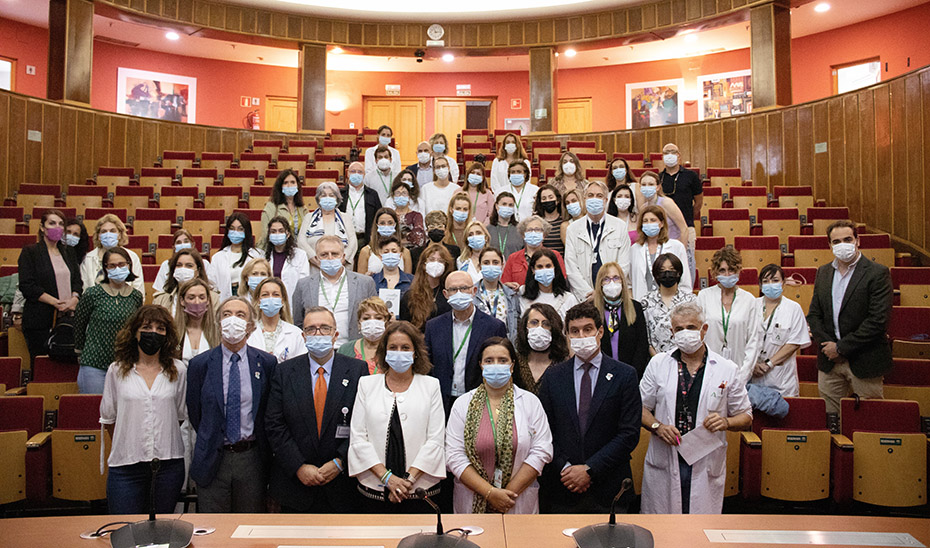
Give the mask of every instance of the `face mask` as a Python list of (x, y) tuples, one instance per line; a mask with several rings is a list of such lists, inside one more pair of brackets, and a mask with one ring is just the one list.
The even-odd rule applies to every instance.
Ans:
[(546, 269), (539, 269), (534, 271), (534, 279), (540, 284), (544, 286), (549, 286), (553, 283), (555, 275), (554, 268), (550, 268)]
[(736, 286), (739, 280), (739, 275), (735, 274), (734, 275), (720, 276), (716, 277), (717, 282), (723, 287), (728, 289), (732, 288)]
[(388, 267), (393, 268), (397, 267), (400, 263), (401, 259), (401, 253), (382, 253), (381, 259), (383, 265)]
[(482, 366), (482, 376), (487, 385), (494, 389), (502, 388), (510, 382), (511, 376), (511, 364), (487, 364)]
[(282, 188), (282, 192), (284, 196), (288, 197), (292, 197), (296, 195), (298, 191), (298, 187), (296, 186), (283, 186)]
[(394, 202), (395, 206), (402, 207), (407, 207), (409, 203), (409, 197), (405, 195), (399, 195), (394, 197)]
[(181, 243), (175, 245), (174, 248), (176, 252), (186, 249), (191, 249), (192, 247), (191, 243)]
[(267, 317), (273, 317), (280, 311), (283, 305), (282, 303), (282, 299), (277, 297), (268, 297), (260, 300), (259, 307)]
[(429, 238), (432, 242), (437, 243), (443, 239), (444, 235), (444, 229), (431, 229), (428, 233)]
[(128, 266), (124, 266), (119, 268), (107, 270), (108, 280), (115, 282), (124, 282), (128, 277), (130, 271)]
[(368, 320), (363, 320), (360, 325), (360, 331), (362, 335), (366, 340), (373, 341), (380, 339), (385, 330), (385, 321), (378, 319), (370, 319)]
[(442, 154), (445, 152), (446, 148), (445, 144), (439, 143), (437, 143), (432, 145), (432, 149), (434, 153), (438, 154)]
[(678, 163), (678, 158), (677, 154), (663, 154), (663, 162), (666, 167), (675, 167)]
[(361, 173), (354, 172), (349, 174), (349, 182), (354, 186), (360, 186), (363, 182), (365, 176)]
[(46, 238), (53, 242), (57, 242), (61, 240), (64, 233), (64, 227), (53, 227), (51, 228), (45, 228), (45, 234)]
[(425, 164), (429, 161), (430, 157), (430, 153), (428, 152), (418, 152), (417, 155), (418, 162), (421, 164)]
[(473, 302), (473, 295), (459, 291), (447, 299), (450, 306), (457, 311), (462, 311), (467, 309)]
[(331, 211), (335, 209), (337, 204), (337, 198), (328, 196), (320, 198), (318, 202), (321, 208), (326, 211)]
[(642, 230), (647, 237), (653, 237), (658, 235), (660, 231), (660, 225), (657, 223), (644, 223), (642, 226)]
[(428, 261), (425, 266), (425, 272), (431, 277), (435, 278), (439, 278), (445, 271), (445, 263), (438, 261)]
[(615, 199), (615, 204), (619, 211), (628, 211), (630, 207), (631, 203), (631, 199), (623, 197), (619, 197)]
[(683, 330), (673, 334), (673, 341), (678, 348), (685, 354), (692, 354), (699, 350), (703, 343), (700, 332), (699, 330)]
[(379, 136), (379, 143), (380, 145), (389, 146), (391, 142), (392, 138), (390, 137), (383, 136)]
[(621, 283), (615, 282), (611, 282), (604, 285), (602, 288), (604, 296), (609, 299), (615, 299), (620, 296), (622, 291), (622, 287)]
[(389, 237), (394, 235), (396, 231), (396, 227), (393, 225), (378, 225), (377, 230), (378, 234), (382, 237)]
[(184, 311), (189, 315), (195, 318), (201, 318), (208, 309), (208, 304), (207, 300), (202, 302), (189, 302), (184, 305)]
[(481, 183), (483, 179), (482, 175), (475, 173), (469, 173), (467, 179), (468, 183), (472, 185), (477, 185)]
[(194, 269), (187, 268), (183, 267), (176, 267), (173, 275), (174, 279), (180, 283), (182, 283), (192, 279), (195, 277), (195, 273)]
[(857, 250), (855, 243), (840, 243), (833, 246), (832, 249), (834, 256), (840, 261), (846, 263), (850, 262), (855, 258)]
[(223, 340), (230, 344), (236, 344), (242, 341), (245, 337), (247, 332), (248, 322), (244, 319), (234, 316), (225, 317), (221, 322), (221, 329)]
[(145, 331), (139, 334), (138, 345), (140, 351), (147, 355), (151, 356), (157, 354), (163, 347), (166, 339), (166, 335), (161, 333)]
[(645, 186), (641, 185), (640, 190), (643, 195), (646, 199), (651, 199), (656, 195), (657, 191), (657, 187), (653, 186)]
[(568, 175), (572, 175), (576, 173), (577, 167), (574, 162), (566, 162), (562, 164), (562, 172)]
[(504, 148), (505, 152), (509, 154), (513, 154), (515, 153), (517, 149), (517, 145), (514, 143), (505, 143)]
[(232, 244), (240, 244), (244, 241), (245, 237), (245, 232), (241, 231), (231, 230), (232, 231), (227, 231), (227, 233), (229, 240)]
[(438, 179), (446, 179), (449, 175), (449, 168), (443, 167), (435, 169), (435, 174)]
[(385, 361), (389, 367), (397, 373), (404, 373), (410, 369), (414, 362), (414, 352), (410, 351), (397, 351), (387, 350), (385, 357)]
[(658, 283), (664, 287), (671, 288), (678, 284), (680, 281), (681, 276), (677, 272), (673, 271), (661, 271), (657, 280)]
[(550, 331), (542, 327), (533, 327), (528, 329), (527, 334), (528, 343), (532, 349), (538, 352), (542, 352), (549, 348), (552, 336)]
[(566, 209), (569, 214), (573, 217), (578, 217), (582, 211), (580, 202), (575, 202), (566, 204)]
[(476, 235), (472, 235), (467, 238), (467, 242), (470, 248), (475, 251), (480, 250), (484, 248), (486, 243), (485, 236), (481, 234)]
[(80, 241), (80, 237), (72, 234), (67, 234), (64, 236), (64, 240), (67, 246), (72, 247), (76, 247)]
[(612, 169), (612, 173), (616, 181), (621, 181), (625, 180), (626, 173), (626, 169), (622, 167)]
[(322, 358), (327, 356), (333, 349), (333, 345), (332, 336), (320, 335), (314, 335), (305, 337), (305, 345), (310, 355), (316, 358)]
[(464, 211), (454, 210), (452, 214), (454, 221), (461, 223), (466, 221), (468, 218), (468, 212)]
[(483, 265), (481, 269), (481, 273), (484, 280), (491, 282), (496, 281), (499, 279), (502, 273), (502, 267), (499, 265)]
[(523, 185), (524, 181), (524, 175), (515, 173), (516, 174), (510, 174), (509, 177), (510, 184), (515, 187)]
[(595, 355), (599, 349), (599, 346), (596, 337), (571, 338), (570, 343), (572, 349), (577, 356), (583, 360), (589, 359)]
[(514, 213), (514, 207), (508, 206), (498, 206), (498, 216), (504, 219), (508, 219), (512, 217)]
[(114, 247), (118, 244), (119, 234), (110, 232), (106, 232), (99, 235), (99, 239), (100, 243), (103, 247), (108, 249)]
[(330, 276), (334, 276), (339, 273), (342, 268), (342, 261), (339, 259), (325, 259), (321, 261), (320, 269), (327, 275)]
[(265, 276), (249, 276), (247, 282), (250, 290), (254, 291), (260, 283), (261, 281), (265, 279)]
[(764, 296), (770, 299), (775, 300), (781, 297), (783, 290), (783, 285), (780, 283), (766, 283), (762, 285), (762, 292)]
[(596, 215), (603, 213), (604, 207), (604, 200), (600, 198), (588, 198), (586, 201), (586, 208), (589, 214)]
[(272, 245), (277, 246), (284, 245), (288, 239), (288, 235), (285, 233), (275, 233), (269, 235), (269, 240)]
[(536, 247), (542, 244), (544, 237), (542, 232), (534, 231), (530, 231), (525, 233), (524, 238), (524, 242), (528, 245), (532, 247)]
[(545, 202), (541, 202), (541, 207), (544, 212), (549, 213), (556, 211), (558, 205), (556, 201), (547, 201)]
[(380, 158), (382, 159), (377, 160), (377, 165), (378, 169), (382, 171), (386, 171), (391, 167), (391, 163), (389, 159), (384, 158)]

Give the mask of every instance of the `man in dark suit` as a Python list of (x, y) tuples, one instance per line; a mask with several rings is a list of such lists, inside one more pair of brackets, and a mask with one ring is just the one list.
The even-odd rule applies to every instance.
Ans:
[(859, 241), (855, 224), (847, 220), (831, 223), (827, 232), (836, 260), (818, 268), (812, 300), (807, 318), (814, 340), (821, 345), (818, 357), (818, 383), (820, 395), (825, 399), (828, 413), (839, 413), (840, 399), (854, 393), (863, 398), (883, 398), (883, 377), (893, 366), (892, 352), (887, 335), (893, 304), (893, 289), (889, 269), (862, 256), (858, 248)]
[[(553, 459), (544, 471), (541, 483), (541, 500), (546, 511), (552, 513), (607, 513), (624, 479), (631, 478), (630, 455), (639, 441), (642, 407), (636, 372), (631, 366), (611, 359), (599, 350), (604, 330), (602, 317), (593, 303), (585, 302), (571, 308), (566, 315), (566, 330), (575, 356), (567, 361), (551, 367), (542, 378), (538, 395), (548, 418), (553, 437)], [(634, 495), (631, 490), (625, 495), (624, 504)]]
[(433, 368), (431, 374), (439, 380), (447, 417), (454, 399), (477, 387), (482, 381), (481, 369), (478, 363), (477, 350), (483, 341), (492, 336), (507, 338), (507, 329), (503, 322), (480, 311), (475, 307), (473, 301), (476, 289), (469, 274), (462, 271), (454, 271), (447, 276), (443, 293), (453, 310), (447, 312), (428, 321), (425, 328), (425, 340)]
[[(335, 317), (327, 308), (315, 307), (308, 310), (303, 323), (304, 334), (308, 341), (309, 353), (278, 364), (271, 386), (265, 418), (266, 430), (274, 459), (270, 474), (269, 493), (288, 513), (351, 513), (357, 511), (355, 481), (348, 477), (346, 466), (349, 441), (349, 424), (356, 395), (359, 377), (369, 374), (366, 362), (335, 353), (332, 344), (337, 338)], [(323, 410), (318, 414), (317, 404)]]
[[(347, 213), (352, 217), (358, 243), (357, 249), (361, 249), (369, 242), (371, 230), (377, 211), (383, 206), (377, 191), (364, 185), (365, 167), (361, 162), (352, 162), (347, 169), (347, 178), (348, 184), (341, 189), (342, 199), (340, 209), (343, 213)], [(364, 223), (358, 223), (359, 218), (364, 219)]]
[(269, 453), (264, 428), (264, 416), (271, 379), (275, 372), (276, 359), (270, 354), (248, 346), (246, 342), (254, 327), (253, 309), (243, 297), (231, 297), (221, 305), (217, 318), (222, 330), (222, 342), (219, 346), (193, 358), (188, 365), (187, 390), (186, 396), (189, 419), (197, 435), (189, 476), (197, 483), (198, 511), (206, 513), (227, 513), (234, 512), (257, 513), (265, 511), (266, 465)]

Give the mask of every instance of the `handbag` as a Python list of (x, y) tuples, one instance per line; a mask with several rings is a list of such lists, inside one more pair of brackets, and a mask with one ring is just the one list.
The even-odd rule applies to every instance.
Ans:
[(48, 340), (48, 356), (56, 360), (63, 361), (77, 361), (77, 356), (75, 349), (74, 314), (60, 315), (56, 310), (55, 317), (55, 321)]

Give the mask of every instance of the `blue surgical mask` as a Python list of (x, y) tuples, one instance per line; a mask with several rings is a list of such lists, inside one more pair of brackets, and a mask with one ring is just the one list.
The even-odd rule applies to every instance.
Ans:
[(380, 145), (389, 146), (391, 142), (392, 138), (390, 137), (383, 136), (379, 136), (379, 143)]
[(476, 173), (469, 173), (467, 179), (468, 183), (472, 185), (476, 185), (480, 184), (483, 180), (483, 178), (480, 174)]
[(482, 375), (486, 384), (492, 388), (498, 389), (507, 385), (511, 378), (511, 364), (484, 364), (482, 367)]
[(320, 261), (320, 267), (323, 272), (327, 275), (332, 276), (336, 275), (342, 267), (342, 261), (338, 259), (324, 259)]
[(318, 200), (318, 202), (321, 208), (326, 211), (331, 211), (335, 209), (337, 204), (337, 200), (335, 197), (327, 196), (328, 197), (323, 197)]
[(438, 154), (442, 154), (445, 152), (446, 148), (445, 144), (439, 143), (437, 143), (432, 145), (432, 149), (434, 153)]
[(783, 283), (763, 283), (761, 290), (764, 296), (770, 299), (775, 300), (781, 297), (783, 292)]
[(486, 243), (485, 237), (482, 233), (477, 235), (472, 235), (467, 238), (467, 242), (470, 248), (476, 251), (484, 248)]
[(612, 170), (612, 173), (616, 181), (620, 182), (625, 180), (626, 172), (626, 168), (620, 167)]
[(119, 233), (108, 232), (99, 234), (99, 238), (100, 244), (105, 248), (109, 249), (118, 245), (119, 237)]
[(298, 187), (296, 186), (282, 186), (282, 191), (283, 195), (288, 197), (292, 197), (296, 195), (298, 191)]
[(64, 237), (64, 241), (66, 245), (70, 247), (74, 247), (78, 245), (80, 241), (80, 237), (72, 234), (66, 234)]
[(447, 299), (450, 306), (457, 311), (462, 311), (467, 309), (473, 302), (473, 295), (459, 291), (457, 292)]
[(539, 269), (534, 271), (534, 277), (537, 282), (542, 285), (547, 286), (551, 285), (554, 281), (555, 273), (554, 268), (548, 268), (546, 269)]
[(409, 197), (404, 195), (394, 196), (394, 204), (399, 207), (404, 207), (408, 206), (409, 202)]
[(524, 242), (531, 247), (535, 247), (541, 245), (543, 241), (544, 237), (542, 232), (534, 231), (527, 231), (524, 236)]
[(176, 253), (177, 252), (186, 249), (191, 249), (192, 247), (191, 243), (187, 242), (189, 243), (183, 243), (175, 244), (174, 248)]
[(512, 217), (514, 213), (514, 207), (508, 206), (500, 206), (498, 209), (498, 216), (504, 219), (508, 219)]
[(468, 219), (468, 211), (453, 210), (452, 215), (454, 220), (459, 223), (464, 222)]
[(282, 303), (282, 299), (277, 297), (267, 297), (260, 300), (259, 307), (267, 317), (272, 317), (279, 313), (283, 305)]
[(261, 281), (265, 279), (265, 276), (248, 276), (247, 283), (251, 291), (254, 291), (261, 282)]
[(305, 337), (305, 345), (310, 355), (316, 358), (322, 358), (328, 355), (333, 350), (333, 343), (332, 336), (320, 335), (313, 335)]
[(520, 186), (524, 184), (524, 175), (520, 173), (509, 174), (509, 181), (512, 186)]
[(642, 229), (645, 235), (649, 237), (653, 237), (658, 235), (660, 231), (660, 225), (657, 223), (645, 223), (642, 225)]
[(130, 271), (128, 265), (123, 267), (112, 269), (108, 269), (107, 272), (108, 280), (116, 282), (124, 282), (128, 277)]
[(656, 195), (657, 191), (657, 186), (644, 186), (640, 185), (640, 190), (642, 194), (646, 199), (650, 199)]
[(350, 173), (348, 178), (350, 183), (354, 186), (358, 186), (362, 184), (365, 176), (361, 173), (355, 172)]
[(739, 280), (739, 274), (732, 274), (734, 275), (717, 276), (716, 279), (719, 284), (723, 287), (728, 289), (732, 288), (736, 286)]
[(589, 214), (597, 215), (601, 214), (604, 210), (604, 200), (600, 198), (587, 198), (585, 204), (586, 204), (586, 208)]
[(566, 209), (569, 214), (573, 217), (578, 217), (582, 211), (580, 202), (574, 202), (565, 205)]
[(286, 233), (275, 233), (273, 234), (269, 234), (269, 240), (272, 245), (277, 246), (282, 245), (286, 242), (288, 237)]
[(388, 253), (386, 252), (381, 254), (382, 265), (392, 268), (396, 267), (400, 264), (401, 258), (401, 253)]
[(245, 231), (229, 230), (228, 229), (227, 234), (229, 241), (233, 244), (240, 244), (244, 241), (245, 237)]
[(502, 273), (502, 267), (499, 265), (483, 265), (481, 269), (481, 273), (484, 280), (491, 282), (499, 280)]
[(394, 235), (396, 231), (396, 227), (393, 225), (378, 225), (377, 230), (378, 234), (382, 237), (389, 237)]
[(410, 369), (414, 362), (414, 352), (410, 351), (399, 351), (387, 350), (385, 356), (385, 362), (391, 369), (398, 373), (404, 373)]

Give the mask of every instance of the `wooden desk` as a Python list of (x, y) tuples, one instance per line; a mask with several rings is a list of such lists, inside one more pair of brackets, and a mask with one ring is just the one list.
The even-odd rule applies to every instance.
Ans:
[[(617, 520), (641, 526), (652, 531), (657, 548), (694, 548), (703, 547), (726, 548), (777, 548), (776, 544), (711, 543), (707, 539), (704, 529), (804, 530), (888, 532), (909, 533), (925, 545), (930, 546), (930, 521), (925, 519), (905, 518), (887, 518), (852, 516), (747, 515), (728, 514), (683, 516), (661, 515), (620, 515)], [(607, 516), (582, 515), (512, 516), (503, 517), (507, 548), (575, 548), (573, 539), (562, 534), (562, 529), (575, 528), (607, 521)]]
[[(215, 527), (216, 531), (211, 535), (195, 536), (191, 546), (196, 548), (223, 547), (276, 548), (281, 545), (334, 546), (340, 545), (361, 546), (383, 546), (387, 548), (396, 548), (400, 539), (232, 539), (232, 534), (239, 525), (421, 525), (424, 531), (435, 531), (435, 516), (428, 514), (395, 516), (391, 515), (325, 515), (303, 514), (194, 514), (184, 514), (183, 519), (198, 527)], [(0, 544), (5, 548), (57, 547), (62, 548), (110, 548), (109, 539), (84, 540), (78, 537), (83, 532), (96, 529), (102, 525), (115, 521), (137, 521), (147, 516), (77, 516), (71, 517), (0, 519)], [(443, 515), (443, 523), (445, 529), (471, 525), (484, 528), (484, 533), (471, 538), (483, 548), (506, 548), (502, 515)]]

